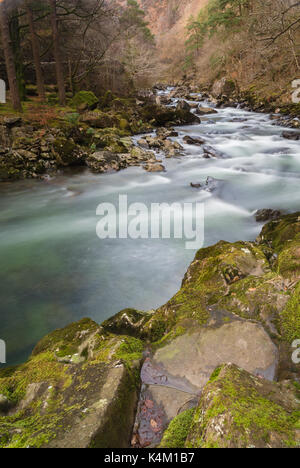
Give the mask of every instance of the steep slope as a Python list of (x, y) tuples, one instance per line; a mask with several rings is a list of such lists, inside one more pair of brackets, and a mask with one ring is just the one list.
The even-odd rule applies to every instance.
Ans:
[(141, 7), (146, 13), (150, 28), (156, 37), (159, 52), (160, 62), (164, 65), (168, 66), (169, 71), (168, 75), (172, 75), (172, 71), (176, 76), (178, 73), (177, 66), (183, 62), (185, 55), (185, 50), (184, 43), (186, 39), (185, 34), (185, 30), (188, 19), (192, 15), (197, 15), (201, 8), (207, 4), (208, 0), (160, 0), (158, 3), (157, 0), (137, 0)]

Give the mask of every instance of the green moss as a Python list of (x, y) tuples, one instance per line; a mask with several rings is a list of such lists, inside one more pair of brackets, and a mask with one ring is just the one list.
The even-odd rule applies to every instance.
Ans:
[(172, 420), (167, 429), (164, 433), (162, 440), (159, 447), (162, 448), (184, 448), (186, 439), (193, 419), (195, 409), (190, 409), (181, 413)]
[(232, 284), (240, 285), (244, 279), (251, 276), (249, 272), (259, 269), (267, 272), (271, 269), (262, 248), (251, 243), (237, 242), (233, 244), (222, 241), (215, 245), (198, 251), (193, 262), (186, 273), (181, 289), (166, 305), (157, 310), (145, 327), (152, 342), (156, 342), (160, 340), (176, 326), (186, 319), (191, 319), (202, 325), (206, 324), (210, 316), (210, 307), (217, 304), (224, 306), (231, 305), (228, 309), (236, 312), (236, 307), (228, 299), (228, 290)]
[(300, 211), (292, 214), (284, 216), (278, 221), (272, 221), (266, 224), (263, 228), (261, 233), (259, 237), (260, 242), (269, 244), (278, 253), (282, 252), (284, 248), (288, 247), (288, 242), (293, 241), (298, 234), (300, 234)]
[(71, 355), (76, 353), (79, 346), (87, 335), (96, 331), (100, 326), (90, 319), (85, 318), (80, 321), (69, 325), (62, 329), (57, 330), (44, 337), (36, 346), (33, 351), (33, 356), (37, 355), (46, 351), (51, 351), (57, 353), (61, 356)]
[(50, 352), (45, 352), (31, 358), (27, 363), (13, 368), (9, 368), (0, 372), (0, 393), (8, 397), (11, 403), (16, 404), (25, 396), (29, 384), (51, 381), (52, 382), (59, 382), (62, 387), (66, 387), (70, 385), (72, 379), (65, 366), (56, 361), (54, 355)]
[[(240, 369), (232, 365), (223, 367), (217, 371), (217, 377), (211, 379), (204, 390), (201, 402), (195, 413), (189, 436), (188, 446), (205, 448), (212, 443), (217, 443), (224, 447), (244, 447), (254, 445), (263, 446), (269, 443), (271, 434), (277, 435), (283, 446), (288, 446), (295, 442), (295, 431), (299, 422), (299, 411), (290, 411), (279, 404), (278, 397), (280, 390), (276, 386), (277, 384), (261, 382)], [(215, 431), (215, 426), (222, 427), (222, 438), (219, 431)]]
[(300, 233), (294, 236), (294, 240), (288, 242), (286, 247), (280, 252), (278, 259), (278, 271), (282, 276), (290, 278), (291, 277), (300, 277)]
[(76, 109), (82, 105), (87, 105), (88, 108), (92, 107), (98, 103), (98, 99), (93, 92), (89, 91), (80, 91), (73, 97), (69, 104), (72, 107)]
[(217, 367), (213, 372), (210, 377), (209, 381), (210, 383), (215, 381), (218, 377), (222, 369), (222, 367)]
[(295, 291), (284, 310), (280, 315), (280, 325), (283, 337), (288, 343), (292, 343), (294, 340), (299, 339), (300, 335), (300, 281), (296, 287)]
[(153, 343), (152, 346), (153, 349), (157, 349), (162, 347), (166, 345), (178, 337), (184, 335), (187, 331), (185, 327), (181, 326), (175, 326), (170, 332), (165, 335), (159, 340)]
[(130, 362), (134, 360), (138, 360), (142, 358), (142, 354), (144, 350), (144, 343), (140, 340), (136, 338), (126, 336), (122, 337), (122, 342), (118, 349), (114, 355), (115, 358), (118, 359), (122, 360), (126, 362)]
[(262, 314), (271, 316), (278, 313), (279, 304), (284, 303), (285, 297), (289, 295), (286, 291), (280, 290), (281, 278), (275, 273), (268, 273), (262, 276), (249, 276), (231, 285), (228, 292), (225, 296), (221, 297), (218, 303), (221, 307), (230, 312), (245, 318), (260, 320)]

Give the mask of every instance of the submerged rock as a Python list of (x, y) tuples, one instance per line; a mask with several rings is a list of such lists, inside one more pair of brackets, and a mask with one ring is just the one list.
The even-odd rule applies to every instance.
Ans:
[(290, 132), (286, 131), (282, 133), (282, 137), (286, 139), (297, 141), (300, 140), (300, 134), (296, 132)]
[(255, 217), (257, 222), (264, 222), (272, 220), (275, 220), (281, 217), (283, 213), (278, 210), (268, 209), (260, 209), (255, 213)]
[(197, 115), (207, 115), (216, 114), (218, 113), (215, 109), (206, 107), (198, 106), (196, 112)]
[(225, 154), (212, 147), (208, 145), (207, 145), (203, 147), (204, 153), (204, 157), (207, 158), (218, 158), (220, 159), (226, 157)]
[(148, 172), (163, 172), (165, 171), (165, 167), (161, 164), (157, 163), (153, 163), (149, 164), (146, 164), (144, 167), (144, 169)]
[(292, 385), (283, 383), (277, 384), (252, 375), (244, 370), (232, 364), (226, 364), (214, 372), (210, 381), (204, 389), (200, 402), (195, 412), (190, 426), (185, 444), (185, 448), (295, 448), (300, 446), (299, 415), (299, 402), (295, 394), (295, 389)]
[(207, 177), (206, 182), (204, 183), (192, 183), (190, 184), (192, 188), (195, 188), (204, 190), (208, 192), (213, 192), (222, 188), (224, 181), (220, 179), (216, 179), (212, 177)]
[(202, 138), (187, 136), (186, 135), (183, 139), (184, 142), (189, 145), (195, 145), (200, 146), (204, 144), (205, 144), (205, 140), (202, 139)]

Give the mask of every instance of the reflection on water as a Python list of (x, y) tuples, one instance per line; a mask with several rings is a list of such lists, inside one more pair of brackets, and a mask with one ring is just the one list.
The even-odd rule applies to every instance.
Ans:
[[(111, 175), (93, 175), (86, 171), (57, 177), (50, 182), (29, 181), (0, 184), (1, 229), (0, 234), (0, 286), (1, 308), (0, 337), (7, 342), (9, 364), (24, 360), (38, 340), (50, 331), (86, 316), (100, 322), (125, 307), (145, 309), (155, 308), (168, 300), (178, 289), (186, 269), (195, 253), (184, 248), (185, 240), (99, 240), (96, 236), (96, 207), (103, 202), (118, 203), (119, 194), (128, 194), (128, 202), (161, 203), (201, 201), (205, 202), (205, 244), (209, 245), (223, 239), (231, 241), (255, 239), (261, 227), (254, 221), (253, 212), (261, 207), (294, 211), (300, 208), (300, 155), (299, 142), (281, 139), (282, 129), (272, 125), (268, 116), (234, 109), (225, 109), (196, 126), (180, 128), (179, 142), (186, 148), (187, 155), (181, 158), (164, 161), (167, 173), (150, 174), (137, 167)], [(187, 135), (204, 137), (209, 145), (224, 153), (227, 158), (206, 160), (201, 157), (202, 148), (185, 145), (181, 139)], [(208, 176), (226, 181), (219, 192), (207, 193), (191, 188), (190, 183), (204, 182)]]

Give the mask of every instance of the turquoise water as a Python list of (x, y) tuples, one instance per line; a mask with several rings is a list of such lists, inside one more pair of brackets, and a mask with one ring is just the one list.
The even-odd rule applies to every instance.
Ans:
[[(222, 239), (230, 241), (255, 239), (261, 228), (255, 221), (253, 214), (258, 208), (272, 208), (294, 211), (300, 208), (300, 153), (299, 142), (286, 140), (281, 137), (283, 129), (272, 125), (269, 116), (235, 109), (225, 109), (196, 126), (180, 128), (179, 143), (186, 134), (204, 137), (208, 144), (224, 153), (224, 159), (202, 159), (202, 148), (184, 145), (187, 154), (183, 157), (164, 161), (167, 171), (163, 173), (151, 174), (140, 168), (132, 168), (115, 174), (95, 175), (87, 171), (64, 174), (49, 181), (29, 181), (0, 184), (1, 229), (0, 234), (0, 318), (0, 338), (6, 340), (9, 365), (25, 360), (40, 337), (53, 330), (86, 316), (100, 322), (127, 306), (146, 310), (158, 307), (167, 301), (179, 288), (184, 274), (195, 253), (185, 249), (185, 240), (139, 240), (123, 239), (99, 240), (96, 234), (96, 209), (99, 203), (106, 202), (117, 204), (119, 194), (127, 194), (129, 202), (159, 203), (188, 202), (203, 202), (205, 206), (205, 246)], [(223, 180), (220, 190), (210, 193), (192, 189), (190, 183), (204, 182), (208, 176)], [(244, 122), (232, 121), (238, 117)]]

